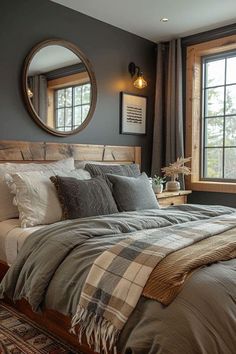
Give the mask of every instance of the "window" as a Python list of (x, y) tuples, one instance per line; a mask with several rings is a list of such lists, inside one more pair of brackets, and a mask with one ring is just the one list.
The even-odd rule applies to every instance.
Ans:
[(236, 34), (225, 37), (192, 45), (186, 48), (186, 125), (185, 148), (185, 156), (192, 156), (192, 161), (191, 165), (192, 173), (186, 180), (186, 187), (195, 191), (208, 191), (213, 192), (236, 193)]
[(67, 87), (55, 90), (55, 126), (57, 130), (64, 131), (70, 131), (80, 126), (86, 118), (88, 114), (90, 108), (91, 96), (91, 85), (88, 83), (79, 85)]
[(202, 58), (202, 154), (201, 175), (202, 179), (217, 180), (236, 180), (236, 51), (228, 53), (222, 53), (218, 55), (205, 57)]

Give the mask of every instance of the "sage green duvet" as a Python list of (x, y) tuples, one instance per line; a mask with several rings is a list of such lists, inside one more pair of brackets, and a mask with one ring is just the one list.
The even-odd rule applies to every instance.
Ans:
[[(51, 225), (37, 231), (26, 240), (19, 254), (15, 263), (8, 272), (0, 286), (0, 297), (7, 295), (14, 300), (26, 298), (36, 312), (45, 307), (56, 310), (66, 315), (72, 316), (75, 312), (78, 304), (81, 290), (91, 266), (95, 259), (106, 249), (115, 243), (127, 237), (130, 232), (166, 227), (179, 223), (199, 220), (203, 221), (212, 217), (235, 212), (235, 209), (213, 206), (182, 205), (166, 209), (124, 213), (66, 221)], [(236, 354), (236, 259), (221, 262), (199, 269), (189, 278), (181, 292), (169, 306), (164, 306), (156, 301), (141, 297), (136, 307), (123, 330), (119, 339), (118, 349), (122, 353), (147, 354)]]

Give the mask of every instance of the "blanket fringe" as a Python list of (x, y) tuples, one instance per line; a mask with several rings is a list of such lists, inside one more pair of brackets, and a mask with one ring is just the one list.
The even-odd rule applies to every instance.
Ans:
[[(120, 332), (112, 323), (100, 316), (94, 314), (83, 307), (79, 305), (75, 314), (72, 319), (70, 332), (78, 335), (79, 341), (81, 345), (82, 341), (82, 337), (85, 333), (89, 347), (93, 346), (95, 351), (99, 353), (104, 353), (106, 354), (113, 349), (113, 353), (116, 354), (117, 350), (115, 345), (119, 336)], [(75, 328), (78, 324), (79, 329), (78, 334)]]

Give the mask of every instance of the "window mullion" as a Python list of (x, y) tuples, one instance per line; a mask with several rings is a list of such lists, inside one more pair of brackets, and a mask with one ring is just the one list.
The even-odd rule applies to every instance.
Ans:
[(202, 80), (203, 84), (202, 92), (203, 98), (201, 109), (203, 113), (201, 117), (201, 125), (202, 127), (201, 132), (201, 136), (202, 142), (201, 144), (202, 148), (201, 169), (202, 173), (202, 177), (205, 177), (206, 175), (205, 163), (206, 159), (206, 148), (205, 144), (206, 126), (206, 87), (206, 62), (204, 61), (203, 63), (204, 67)]
[(74, 128), (74, 109), (75, 101), (74, 97), (75, 93), (75, 87), (72, 87), (72, 110), (71, 125), (71, 130), (75, 129)]
[(224, 81), (224, 108), (223, 113), (224, 111), (223, 122), (223, 148), (222, 165), (223, 163), (222, 170), (222, 177), (224, 180), (225, 176), (225, 123), (226, 105), (226, 83), (227, 65), (227, 61), (225, 57), (225, 64)]

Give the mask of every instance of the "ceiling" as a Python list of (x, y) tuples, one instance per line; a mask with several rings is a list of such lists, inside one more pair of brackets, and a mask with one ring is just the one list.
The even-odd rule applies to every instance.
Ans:
[[(230, 24), (236, 23), (236, 0), (145, 0), (54, 0), (50, 0), (70, 8), (117, 27), (125, 30), (155, 42), (169, 40), (172, 38), (181, 37), (197, 33)], [(170, 20), (165, 23), (160, 21), (162, 17), (166, 17)]]
[(33, 58), (30, 64), (29, 71), (29, 75), (36, 75), (49, 72), (60, 68), (80, 63), (81, 61), (72, 51), (64, 47), (56, 45), (50, 45), (39, 50)]

